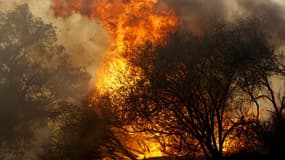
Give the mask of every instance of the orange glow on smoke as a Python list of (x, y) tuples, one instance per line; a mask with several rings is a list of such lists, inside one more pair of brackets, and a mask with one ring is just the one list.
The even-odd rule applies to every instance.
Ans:
[(54, 0), (53, 10), (57, 16), (66, 17), (74, 13), (79, 13), (90, 18), (98, 20), (109, 34), (111, 38), (111, 43), (108, 51), (105, 55), (103, 62), (96, 75), (97, 75), (96, 86), (104, 92), (110, 89), (118, 89), (121, 85), (120, 81), (123, 74), (126, 77), (131, 74), (125, 60), (121, 56), (127, 48), (129, 46), (147, 41), (149, 41), (155, 44), (163, 43), (166, 35), (177, 27), (177, 18), (173, 10), (168, 9), (162, 5), (162, 2), (158, 0), (84, 0)]

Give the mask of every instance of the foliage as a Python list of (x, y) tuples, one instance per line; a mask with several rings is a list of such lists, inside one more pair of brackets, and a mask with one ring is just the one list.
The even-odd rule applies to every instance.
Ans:
[(0, 20), (0, 91), (0, 142), (4, 149), (8, 146), (12, 146), (25, 147), (33, 136), (33, 133), (36, 128), (47, 125), (48, 111), (57, 103), (61, 101), (78, 101), (82, 95), (87, 93), (88, 82), (90, 77), (88, 73), (82, 68), (78, 68), (73, 66), (70, 61), (69, 56), (65, 53), (64, 48), (56, 43), (56, 34), (53, 26), (45, 23), (39, 18), (34, 17), (30, 12), (28, 6), (23, 5), (5, 13), (1, 13)]

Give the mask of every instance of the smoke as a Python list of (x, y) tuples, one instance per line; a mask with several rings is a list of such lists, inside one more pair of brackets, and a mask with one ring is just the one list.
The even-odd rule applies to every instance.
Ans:
[[(95, 69), (101, 60), (102, 56), (109, 44), (107, 34), (95, 20), (91, 20), (86, 17), (82, 17), (81, 15), (75, 14), (67, 18), (57, 18), (50, 9), (51, 3), (49, 0), (0, 0), (0, 13), (12, 10), (18, 6), (24, 4), (28, 5), (30, 10), (35, 17), (40, 17), (43, 22), (51, 24), (55, 27), (56, 35), (57, 33), (58, 44), (63, 45), (70, 56), (74, 65), (79, 66), (85, 66), (91, 74), (95, 74)], [(5, 92), (0, 84), (0, 98), (2, 101), (0, 111), (4, 113), (0, 115), (3, 124), (6, 123), (8, 127), (2, 125), (1, 130), (9, 130), (7, 133), (11, 130), (16, 130), (9, 128), (21, 126), (20, 125), (25, 122), (18, 122), (18, 119), (28, 119), (30, 123), (35, 119), (36, 123), (41, 122), (41, 120), (46, 118), (45, 115), (40, 117), (40, 120), (36, 119), (42, 114), (40, 111), (44, 110), (44, 106), (39, 106), (32, 104), (19, 104), (17, 97), (18, 92), (16, 92), (6, 100), (2, 97), (2, 93)], [(31, 142), (23, 144), (14, 144), (20, 147), (15, 150), (23, 152), (23, 156), (21, 159), (26, 159), (28, 160), (37, 159), (37, 155), (42, 152), (42, 145), (46, 143), (50, 135), (49, 135), (51, 127), (44, 123), (35, 130), (29, 125), (27, 130), (31, 127), (31, 135), (26, 135), (27, 137), (32, 138)], [(59, 76), (55, 77), (48, 77), (48, 75), (43, 76), (45, 79), (52, 78), (59, 80), (66, 79), (73, 83), (65, 81), (67, 85), (72, 84), (74, 85), (66, 87), (59, 81), (58, 85), (54, 84), (55, 89), (57, 93), (65, 95), (78, 96), (85, 96), (86, 87), (89, 79), (82, 76), (82, 77), (76, 72), (71, 75), (65, 75), (66, 71), (63, 69), (59, 72), (63, 72), (62, 77), (66, 76), (65, 79)], [(13, 156), (14, 153), (6, 152), (5, 148), (3, 149), (2, 145), (5, 147), (1, 138), (0, 149), (0, 159), (4, 158), (11, 159), (18, 159), (17, 155)], [(17, 133), (17, 135), (21, 136), (25, 133), (23, 132)], [(21, 20), (14, 24), (22, 25)], [(3, 117), (8, 109), (8, 115)], [(14, 103), (10, 104), (9, 101), (17, 101)], [(1, 132), (2, 136), (7, 132)], [(19, 68), (16, 73), (21, 72)], [(36, 74), (37, 78), (41, 76)], [(0, 81), (3, 79), (0, 75)], [(35, 68), (35, 72), (37, 72), (37, 68)], [(9, 123), (13, 121), (13, 125)], [(5, 93), (7, 95), (11, 94)]]
[[(282, 49), (284, 52), (285, 46), (285, 0), (210, 0), (166, 0), (169, 6), (172, 6), (175, 10), (182, 24), (182, 27), (186, 25), (186, 29), (190, 29), (190, 30), (198, 33), (210, 28), (212, 24), (219, 22), (219, 21), (234, 22), (239, 19), (246, 18), (260, 18), (264, 21), (260, 27), (266, 32), (268, 37), (270, 41), (276, 48), (276, 54), (282, 53)], [(269, 80), (271, 80), (274, 90), (278, 93), (282, 94), (285, 91), (280, 89), (284, 87), (284, 78), (274, 76)], [(267, 101), (262, 101), (262, 106), (268, 106), (270, 105)], [(267, 116), (263, 118), (269, 118), (269, 113)], [(268, 108), (263, 109), (268, 111)]]
[[(271, 35), (274, 41), (277, 46), (284, 46), (285, 38), (285, 0), (161, 0), (169, 8), (174, 9), (176, 14), (179, 18), (181, 25), (193, 31), (198, 33), (211, 27), (215, 23), (219, 21), (227, 21), (231, 22), (242, 17), (264, 17), (265, 20), (263, 28)], [(51, 8), (52, 4), (52, 0), (0, 0), (0, 7), (1, 11), (9, 10), (13, 9), (16, 5), (27, 4), (30, 8), (31, 12), (37, 17), (41, 17), (44, 22), (53, 24), (55, 26), (57, 34), (58, 42), (64, 46), (68, 54), (70, 54), (74, 64), (78, 66), (85, 66), (90, 73), (94, 76), (97, 68), (103, 56), (110, 44), (109, 35), (103, 28), (96, 19), (91, 19), (78, 13), (73, 13), (67, 17), (56, 17)], [(41, 128), (37, 135), (38, 140), (31, 146), (30, 152), (25, 155), (28, 157), (32, 157), (34, 153), (38, 152), (39, 145), (43, 143), (42, 140), (48, 136), (47, 133), (46, 128)]]
[(249, 16), (256, 16), (254, 15), (260, 16), (264, 18), (265, 22), (264, 26), (262, 26), (267, 32), (271, 33), (271, 35), (274, 40), (277, 44), (282, 45), (283, 42), (284, 44), (285, 36), (285, 8), (283, 4), (275, 1), (261, 0), (257, 1), (239, 0), (239, 6), (243, 9), (245, 14)]
[(210, 26), (212, 22), (213, 24), (213, 20), (217, 21), (220, 19), (224, 18), (226, 7), (225, 8), (225, 3), (221, 0), (210, 0), (212, 1), (204, 0), (166, 0), (166, 2), (170, 7), (174, 9), (179, 19), (182, 26), (195, 32), (201, 32)]
[[(168, 8), (174, 9), (182, 26), (195, 32), (199, 33), (211, 27), (215, 23), (221, 21), (234, 21), (238, 18), (245, 17), (262, 17), (266, 20), (263, 27), (272, 37), (277, 46), (281, 46), (285, 39), (285, 29), (283, 29), (285, 25), (285, 1), (279, 0), (198, 0), (160, 0), (161, 2), (166, 4)], [(59, 43), (63, 44), (67, 51), (72, 57), (73, 60), (76, 65), (86, 66), (89, 72), (94, 75), (97, 67), (110, 42), (109, 41), (108, 33), (105, 31), (96, 19), (91, 19), (78, 13), (78, 14), (73, 13), (69, 16), (62, 18), (54, 16), (54, 12), (51, 10), (52, 2), (51, 0), (40, 1), (36, 0), (0, 0), (0, 9), (10, 9), (17, 5), (25, 3), (29, 5), (31, 10), (35, 15), (40, 17), (48, 23), (52, 23), (56, 28)]]
[(38, 159), (38, 155), (36, 154), (42, 153), (44, 149), (42, 146), (42, 145), (47, 143), (49, 139), (50, 135), (50, 128), (46, 126), (47, 127), (38, 128), (35, 132), (35, 136), (31, 144), (25, 150), (25, 154), (23, 156), (23, 160), (36, 160)]
[(264, 23), (262, 27), (265, 31), (269, 33), (271, 37), (274, 41), (277, 46), (283, 45), (285, 38), (285, 1), (279, 0), (210, 0), (165, 0), (169, 6), (175, 10), (183, 26), (195, 32), (204, 32), (202, 31), (209, 28), (215, 23), (221, 21), (233, 22), (237, 19), (246, 17), (259, 18), (264, 18)]
[(51, 9), (52, 4), (50, 0), (12, 0), (0, 0), (0, 10), (5, 11), (10, 10), (14, 8), (18, 5), (27, 4), (32, 12), (36, 17), (40, 17), (45, 23), (49, 23), (55, 26), (56, 31), (59, 44), (63, 45), (68, 53), (71, 57), (71, 59), (76, 66), (82, 66), (86, 67), (90, 74), (94, 76), (96, 68), (101, 60), (102, 56), (105, 52), (108, 47), (109, 42), (109, 38), (107, 33), (99, 24), (96, 20), (92, 19), (92, 20), (78, 14), (74, 14), (70, 17), (64, 18), (55, 17), (53, 12)]
[(94, 75), (97, 66), (100, 62), (103, 54), (105, 53), (109, 43), (108, 40), (108, 36), (105, 30), (95, 21), (89, 19), (78, 14), (74, 14), (67, 18), (59, 18), (55, 19), (56, 21), (56, 25), (58, 33), (58, 38), (60, 43), (64, 45), (68, 53), (70, 53), (75, 64), (87, 67), (88, 71), (93, 75)]
[[(285, 39), (285, 2), (281, 0), (210, 0), (161, 0), (162, 2), (167, 4), (168, 7), (174, 9), (183, 27), (185, 27), (197, 33), (202, 32), (206, 29), (211, 28), (212, 24), (221, 21), (234, 21), (236, 18), (258, 16), (263, 17), (265, 21), (263, 28), (270, 33), (275, 42), (279, 46), (281, 46)], [(90, 19), (79, 14), (73, 14), (70, 16), (63, 18), (55, 17), (53, 12), (51, 9), (52, 1), (50, 0), (41, 1), (35, 0), (0, 0), (0, 10), (7, 10), (11, 9), (17, 5), (24, 4), (28, 4), (33, 14), (42, 18), (45, 22), (53, 24), (56, 28), (59, 43), (63, 45), (71, 56), (75, 65), (86, 66), (89, 72), (94, 75), (96, 68), (109, 45), (109, 40), (107, 32), (99, 24), (95, 19)]]

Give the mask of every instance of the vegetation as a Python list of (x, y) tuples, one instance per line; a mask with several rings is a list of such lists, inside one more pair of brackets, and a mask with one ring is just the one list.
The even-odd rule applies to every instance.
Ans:
[[(259, 72), (263, 72), (267, 78), (277, 67), (275, 63), (275, 56), (274, 52), (266, 38), (265, 34), (258, 28), (258, 24), (250, 20), (246, 20), (233, 24), (220, 24), (200, 37), (197, 37), (187, 33), (179, 32), (169, 37), (169, 43), (165, 46), (153, 46), (149, 44), (137, 47), (135, 50), (137, 54), (133, 54), (134, 50), (131, 50), (131, 53), (126, 55), (130, 60), (131, 64), (140, 69), (143, 76), (133, 88), (126, 101), (128, 107), (130, 112), (135, 112), (134, 121), (134, 125), (137, 130), (159, 135), (158, 140), (161, 142), (165, 152), (171, 155), (195, 158), (197, 154), (202, 153), (208, 159), (222, 159), (224, 151), (233, 152), (246, 147), (251, 147), (258, 144), (256, 129), (259, 128), (259, 103), (253, 97), (266, 95), (255, 95), (253, 88), (258, 88), (258, 92), (262, 92), (264, 87), (261, 83)], [(240, 146), (231, 146), (238, 142)], [(229, 142), (234, 144), (224, 144)]]
[[(130, 47), (124, 55), (129, 64), (131, 70), (137, 71), (134, 75), (136, 82), (132, 85), (126, 85), (129, 79), (119, 80), (125, 85), (111, 93), (101, 94), (96, 90), (88, 90), (90, 75), (82, 68), (73, 66), (68, 55), (62, 46), (57, 44), (54, 26), (45, 23), (31, 14), (28, 7), (24, 5), (6, 13), (1, 13), (0, 18), (0, 132), (0, 159), (18, 159), (22, 157), (29, 159), (33, 159), (27, 156), (27, 151), (33, 152), (33, 158), (46, 160), (54, 159), (73, 160), (84, 159), (88, 160), (108, 158), (113, 159), (136, 159), (137, 154), (124, 142), (129, 134), (144, 133), (152, 136), (160, 144), (165, 155), (171, 159), (257, 159), (261, 157), (271, 159), (277, 156), (283, 156), (281, 147), (284, 143), (284, 125), (285, 91), (283, 85), (279, 93), (273, 88), (272, 77), (277, 75), (280, 80), (285, 78), (285, 67), (283, 55), (278, 53), (269, 40), (268, 34), (262, 30), (262, 22), (255, 19), (246, 19), (231, 23), (220, 23), (198, 36), (193, 33), (180, 29), (169, 35), (166, 43), (162, 45), (155, 45), (149, 42)], [(35, 133), (42, 128), (47, 128), (47, 136), (37, 145), (42, 149), (37, 152), (30, 149), (38, 137)], [(270, 119), (264, 119), (264, 114), (271, 114)], [(264, 105), (271, 112), (263, 111)]]
[[(0, 105), (1, 109), (0, 116), (0, 140), (1, 150), (0, 159), (5, 159), (4, 157), (8, 155), (14, 157), (22, 156), (33, 141), (33, 135), (38, 128), (47, 127), (49, 110), (56, 106), (59, 102), (66, 101), (70, 101), (74, 102), (79, 101), (82, 95), (87, 91), (88, 83), (90, 76), (84, 69), (72, 66), (68, 56), (65, 52), (63, 47), (56, 44), (56, 35), (53, 26), (48, 24), (43, 23), (41, 19), (34, 17), (30, 12), (27, 6), (18, 6), (15, 10), (6, 13), (2, 13), (0, 17), (0, 31), (1, 35), (0, 42)], [(9, 147), (13, 151), (7, 150)]]

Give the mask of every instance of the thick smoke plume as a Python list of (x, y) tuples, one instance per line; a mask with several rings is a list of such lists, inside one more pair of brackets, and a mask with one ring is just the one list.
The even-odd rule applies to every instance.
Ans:
[(52, 4), (50, 0), (10, 0), (8, 1), (4, 0), (0, 0), (0, 9), (3, 11), (11, 10), (16, 6), (24, 4), (28, 4), (31, 11), (36, 17), (40, 17), (46, 23), (50, 23), (56, 28), (57, 34), (58, 42), (64, 46), (68, 54), (70, 54), (73, 61), (75, 65), (80, 66), (86, 67), (91, 74), (95, 73), (91, 71), (94, 71), (98, 64), (101, 60), (102, 55), (108, 47), (109, 41), (108, 35), (106, 31), (100, 26), (96, 20), (91, 20), (79, 14), (74, 14), (67, 18), (61, 18), (55, 17), (51, 9)]
[[(285, 25), (285, 1), (279, 0), (210, 0), (212, 1), (204, 0), (160, 0), (160, 2), (170, 8), (174, 9), (179, 19), (180, 23), (184, 25), (183, 27), (190, 29), (195, 32), (202, 32), (218, 21), (233, 21), (238, 18), (245, 17), (250, 17), (254, 16), (259, 17), (264, 17), (265, 21), (263, 28), (270, 32), (276, 41), (280, 46), (285, 37), (285, 30), (283, 29)], [(10, 9), (17, 5), (25, 3), (29, 5), (31, 10), (35, 15), (43, 18), (43, 20), (56, 26), (59, 42), (65, 46), (67, 50), (73, 57), (74, 62), (79, 65), (88, 65), (90, 71), (94, 70), (108, 46), (109, 42), (108, 35), (95, 19), (90, 19), (79, 14), (72, 14), (71, 16), (63, 18), (56, 18), (52, 10), (52, 1), (50, 0), (41, 1), (37, 0), (0, 0), (0, 6), (1, 10)]]

